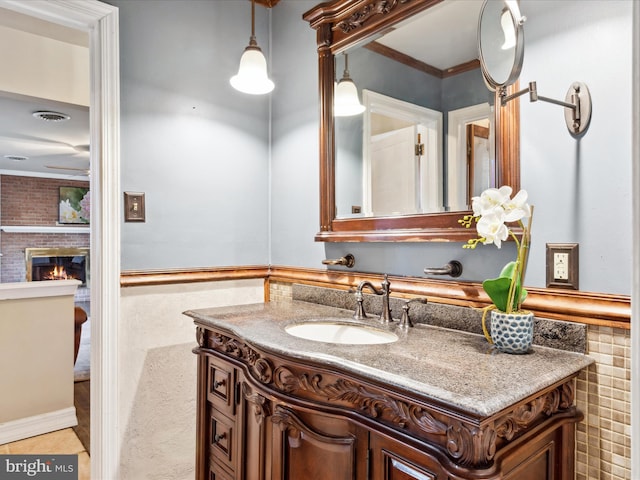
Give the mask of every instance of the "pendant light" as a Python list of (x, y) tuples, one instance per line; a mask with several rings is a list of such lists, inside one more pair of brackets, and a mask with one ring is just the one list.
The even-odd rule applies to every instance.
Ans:
[(366, 107), (360, 103), (356, 86), (352, 79), (350, 77), (348, 69), (348, 57), (345, 52), (345, 66), (343, 76), (337, 84), (334, 93), (334, 116), (351, 116), (363, 113), (365, 111)]
[(244, 93), (257, 95), (269, 93), (274, 89), (274, 83), (268, 77), (266, 60), (260, 48), (257, 43), (255, 35), (255, 0), (251, 0), (251, 34), (249, 44), (245, 49), (240, 61), (238, 73), (230, 79), (231, 85), (237, 90)]

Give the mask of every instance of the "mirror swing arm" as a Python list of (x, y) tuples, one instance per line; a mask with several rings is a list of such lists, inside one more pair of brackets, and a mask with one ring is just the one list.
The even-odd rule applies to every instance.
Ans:
[[(320, 170), (320, 230), (315, 237), (315, 241), (330, 242), (413, 242), (424, 241), (465, 242), (476, 234), (459, 224), (458, 220), (468, 212), (447, 212), (418, 214), (384, 217), (336, 218), (335, 175), (335, 143), (333, 101), (335, 73), (334, 56), (401, 21), (439, 3), (443, 0), (410, 0), (381, 3), (373, 0), (337, 0), (322, 3), (304, 14), (303, 18), (317, 31), (317, 43), (319, 78), (320, 121), (319, 142)], [(516, 191), (520, 189), (519, 146), (519, 101), (510, 102), (500, 109), (500, 92), (495, 92), (496, 157), (496, 185), (510, 185)]]
[[(483, 75), (487, 86), (497, 91), (501, 107), (524, 94), (529, 93), (530, 102), (542, 101), (565, 107), (565, 121), (570, 134), (576, 138), (585, 132), (589, 125), (591, 117), (591, 97), (587, 85), (581, 82), (572, 83), (563, 101), (550, 98), (538, 94), (536, 81), (530, 82), (527, 88), (508, 93), (506, 88), (519, 78), (524, 56), (524, 39), (523, 26), (527, 18), (521, 14), (517, 0), (504, 0), (503, 4), (485, 0), (479, 19), (478, 36), (479, 56)], [(503, 41), (505, 43), (498, 49), (494, 48)], [(497, 28), (498, 18), (501, 27)]]
[(534, 81), (529, 83), (529, 87), (508, 95), (503, 87), (499, 93), (501, 106), (505, 105), (510, 101), (524, 94), (529, 93), (530, 102), (542, 101), (561, 106), (569, 110), (565, 112), (565, 121), (570, 134), (577, 136), (585, 132), (590, 123), (592, 109), (590, 92), (586, 84), (582, 82), (573, 82), (567, 93), (564, 101), (554, 99), (539, 95), (537, 91), (537, 83)]

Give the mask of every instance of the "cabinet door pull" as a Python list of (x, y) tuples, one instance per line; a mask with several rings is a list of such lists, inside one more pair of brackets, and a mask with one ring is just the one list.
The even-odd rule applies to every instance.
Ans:
[(227, 382), (223, 379), (219, 381), (214, 381), (213, 386), (214, 389), (216, 389), (220, 387), (225, 385), (226, 383)]

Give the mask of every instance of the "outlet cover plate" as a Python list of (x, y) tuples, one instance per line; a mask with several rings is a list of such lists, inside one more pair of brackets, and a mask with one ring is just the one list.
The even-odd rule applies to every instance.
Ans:
[[(578, 278), (579, 266), (579, 245), (576, 243), (566, 243), (558, 244), (546, 243), (546, 288), (558, 288), (578, 290), (579, 288)], [(562, 278), (557, 278), (554, 266), (554, 261), (556, 254), (569, 261), (563, 272)]]

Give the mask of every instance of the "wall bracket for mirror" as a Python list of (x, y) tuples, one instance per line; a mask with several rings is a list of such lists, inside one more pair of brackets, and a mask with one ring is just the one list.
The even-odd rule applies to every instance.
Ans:
[(506, 89), (502, 88), (500, 92), (501, 104), (503, 106), (510, 101), (526, 93), (529, 93), (530, 102), (542, 101), (558, 105), (565, 108), (565, 122), (570, 133), (574, 136), (578, 136), (584, 133), (588, 127), (590, 123), (592, 108), (590, 92), (586, 84), (582, 82), (574, 82), (570, 87), (565, 97), (565, 101), (562, 101), (539, 95), (538, 95), (536, 82), (530, 82), (528, 87), (512, 94), (506, 96)]

